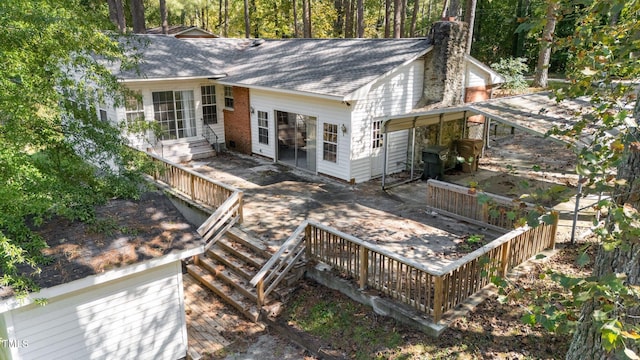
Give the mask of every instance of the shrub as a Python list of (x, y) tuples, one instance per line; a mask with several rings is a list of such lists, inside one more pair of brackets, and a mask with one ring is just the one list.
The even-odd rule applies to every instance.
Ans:
[(502, 87), (509, 90), (516, 91), (527, 89), (528, 85), (523, 74), (529, 70), (529, 69), (526, 63), (527, 59), (522, 57), (515, 58), (514, 57), (500, 59), (499, 62), (491, 64), (491, 68), (503, 76), (506, 80)]

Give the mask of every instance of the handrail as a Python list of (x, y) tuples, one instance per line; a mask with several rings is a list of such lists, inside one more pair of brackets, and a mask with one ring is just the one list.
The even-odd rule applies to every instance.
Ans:
[(206, 251), (234, 225), (243, 221), (243, 192), (229, 185), (219, 182), (153, 154), (147, 153), (149, 157), (161, 163), (164, 168), (165, 172), (161, 173), (157, 170), (154, 174), (154, 180), (165, 184), (189, 197), (192, 201), (202, 203), (212, 209), (216, 209), (197, 230), (205, 242), (204, 251)]
[[(216, 151), (219, 151), (218, 146), (218, 142), (219, 138), (218, 136), (210, 124), (204, 124), (203, 129), (204, 134), (203, 135), (206, 140), (212, 145), (213, 145)], [(213, 141), (211, 140), (211, 136), (212, 134), (215, 140)]]
[(232, 192), (240, 191), (240, 190), (230, 185), (217, 181), (199, 173), (190, 169), (182, 167), (180, 165), (163, 158), (154, 154), (146, 153), (147, 155), (156, 160), (165, 163), (170, 166), (177, 168), (191, 175), (216, 185), (222, 188), (224, 188)]
[(197, 230), (197, 231), (205, 241), (204, 251), (206, 251), (214, 244), (234, 225), (240, 221), (240, 213), (239, 209), (242, 203), (242, 193), (238, 192), (234, 192)]
[[(300, 245), (303, 245), (306, 236), (300, 236), (305, 234), (308, 226), (308, 221), (303, 221), (287, 240), (281, 245), (279, 249), (265, 264), (250, 281), (250, 284), (257, 288), (259, 306), (263, 304), (265, 299), (268, 295), (280, 282), (284, 277), (288, 271), (305, 252), (305, 247)], [(264, 285), (268, 285), (266, 291)], [(272, 279), (277, 275), (279, 276), (275, 279)]]

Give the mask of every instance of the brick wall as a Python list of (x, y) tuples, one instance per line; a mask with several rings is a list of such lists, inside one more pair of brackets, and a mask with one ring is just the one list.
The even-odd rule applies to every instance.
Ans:
[(238, 87), (233, 87), (234, 105), (234, 110), (223, 109), (224, 119), (224, 129), (227, 149), (246, 154), (251, 154), (251, 125), (249, 89)]
[[(479, 101), (488, 100), (491, 96), (491, 86), (477, 86), (475, 87), (469, 87), (465, 88), (465, 103), (470, 103)], [(484, 116), (480, 115), (474, 115), (476, 116), (471, 116), (467, 119), (471, 123), (484, 124)]]

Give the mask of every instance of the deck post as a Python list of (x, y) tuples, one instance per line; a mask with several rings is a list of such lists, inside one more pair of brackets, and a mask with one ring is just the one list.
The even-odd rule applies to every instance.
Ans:
[(500, 275), (504, 277), (507, 274), (509, 262), (509, 258), (512, 239), (503, 244), (502, 247), (501, 258), (500, 271)]
[(238, 223), (241, 224), (243, 223), (243, 192), (241, 191), (239, 192), (238, 193)]
[(557, 231), (559, 219), (559, 212), (557, 211), (552, 211), (551, 213), (553, 217), (554, 221), (551, 228), (551, 233), (550, 238), (551, 236), (550, 243), (550, 248), (555, 250)]
[(258, 307), (262, 307), (262, 306), (264, 303), (264, 280), (260, 280), (257, 284), (256, 286), (257, 294), (257, 303)]
[(443, 281), (442, 275), (434, 277), (434, 292), (433, 309), (434, 311), (433, 316), (433, 320), (435, 324), (441, 319), (442, 315), (444, 294)]
[(363, 246), (359, 246), (360, 256), (360, 271), (359, 275), (360, 279), (359, 280), (360, 290), (365, 290), (368, 280), (368, 249)]
[(192, 200), (194, 201), (196, 200), (195, 195), (195, 177), (193, 174), (189, 174), (190, 176), (190, 195)]

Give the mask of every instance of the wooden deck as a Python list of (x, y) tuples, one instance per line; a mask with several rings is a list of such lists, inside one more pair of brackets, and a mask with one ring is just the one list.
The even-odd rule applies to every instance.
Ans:
[(264, 326), (248, 321), (230, 306), (226, 304), (209, 290), (203, 286), (189, 274), (183, 274), (186, 317), (188, 336), (189, 355), (195, 358), (198, 353), (202, 359), (209, 359), (214, 354), (240, 340), (264, 331)]

